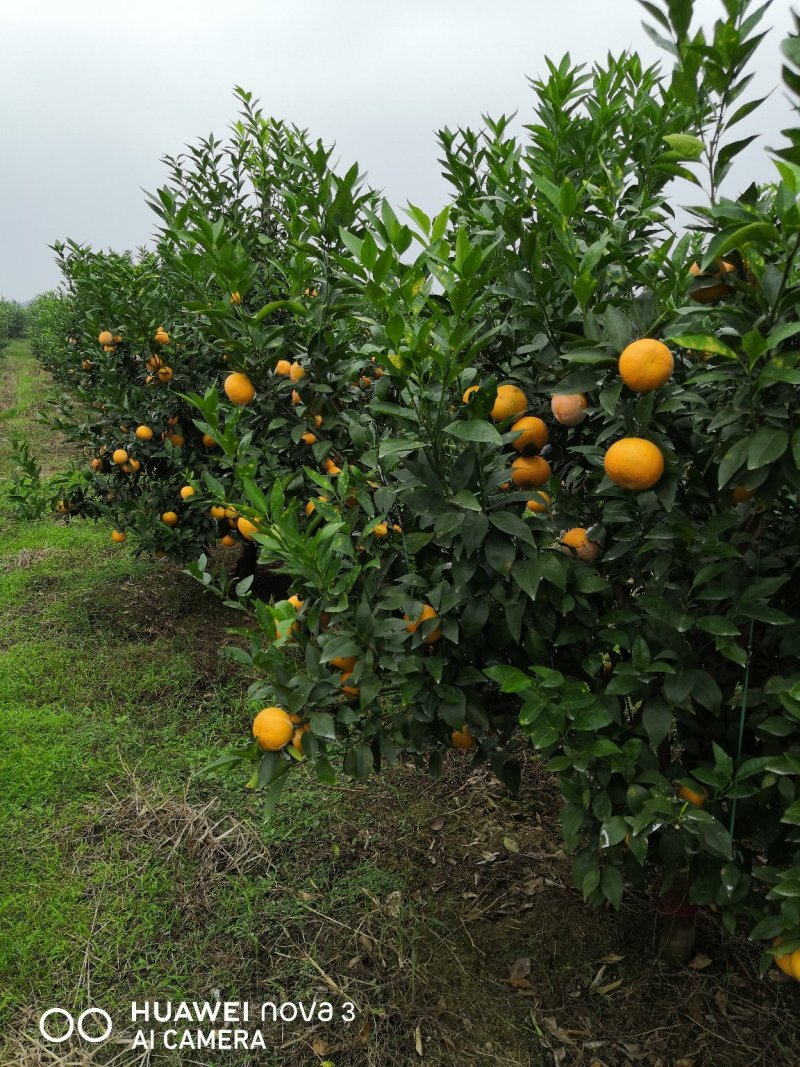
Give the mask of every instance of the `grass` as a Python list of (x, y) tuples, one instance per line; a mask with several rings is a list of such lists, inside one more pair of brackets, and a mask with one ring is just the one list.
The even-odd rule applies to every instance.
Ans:
[[(413, 1063), (589, 1066), (693, 1060), (706, 1066), (800, 1062), (797, 989), (791, 982), (758, 979), (757, 954), (745, 942), (724, 936), (711, 916), (703, 919), (700, 948), (712, 961), (706, 969), (668, 974), (653, 964), (653, 914), (647, 897), (627, 897), (621, 913), (592, 911), (570, 887), (569, 861), (560, 848), (557, 788), (532, 758), (525, 764), (522, 799), (513, 801), (488, 773), (455, 756), (437, 783), (406, 765), (364, 788), (346, 783), (325, 790), (302, 770), (293, 776), (273, 822), (265, 826), (240, 774), (194, 779), (192, 773), (249, 730), (248, 677), (216, 653), (233, 621), (190, 578), (109, 543), (106, 531), (82, 521), (19, 521), (0, 501), (0, 1064), (137, 1063), (117, 1046), (72, 1046), (69, 1061), (36, 1041), (37, 1014), (49, 1007), (103, 1006), (124, 1034), (131, 1000), (231, 999), (320, 998), (357, 1004), (357, 1023), (272, 1028), (267, 1053), (218, 1055), (213, 1063), (394, 1067)], [(9, 435), (26, 432), (44, 459), (64, 451), (42, 442), (33, 422), (47, 383), (24, 345), (15, 345), (0, 366), (0, 390), (7, 408), (0, 425), (0, 479), (8, 477)], [(206, 1063), (193, 1055), (161, 1051), (145, 1062), (161, 1065)], [(505, 983), (513, 964), (528, 974), (517, 988)]]

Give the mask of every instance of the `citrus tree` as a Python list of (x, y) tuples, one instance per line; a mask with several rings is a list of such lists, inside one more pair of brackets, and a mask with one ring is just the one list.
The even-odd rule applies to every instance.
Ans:
[[(691, 1), (644, 5), (676, 63), (667, 80), (629, 55), (589, 72), (562, 61), (536, 84), (536, 117), (524, 146), (510, 136), (506, 119), (440, 139), (454, 202), (434, 220), (412, 206), (403, 224), (386, 207), (364, 234), (342, 234), (350, 257), (337, 257), (339, 289), (360, 312), (368, 337), (351, 339), (351, 358), (381, 367), (386, 392), (363, 405), (356, 434), (338, 444), (334, 475), (307, 466), (302, 497), (298, 475), (264, 486), (257, 435), (235, 442), (244, 513), (265, 561), (281, 564), (295, 595), (277, 604), (252, 603), (264, 637), (234, 655), (263, 669), (253, 745), (223, 760), (251, 761), (272, 805), (291, 766), (304, 757), (329, 779), (331, 745), (343, 746), (345, 771), (364, 777), (403, 750), (436, 769), (449, 747), (468, 749), (516, 787), (515, 750), (527, 738), (562, 783), (564, 840), (575, 853), (575, 880), (588, 899), (619, 906), (625, 880), (642, 884), (658, 870), (667, 925), (666, 951), (676, 956), (690, 947), (675, 938), (698, 904), (715, 906), (731, 931), (743, 920), (757, 938), (782, 937), (778, 963), (790, 971), (800, 942), (798, 825), (797, 523), (800, 447), (797, 419), (797, 163), (793, 146), (777, 164), (775, 184), (728, 200), (719, 187), (747, 139), (729, 134), (759, 103), (742, 99), (763, 10), (731, 0), (709, 35), (693, 26)], [(675, 175), (706, 186), (695, 230), (680, 234), (666, 192)], [(790, 64), (797, 58), (794, 38), (785, 45)]]

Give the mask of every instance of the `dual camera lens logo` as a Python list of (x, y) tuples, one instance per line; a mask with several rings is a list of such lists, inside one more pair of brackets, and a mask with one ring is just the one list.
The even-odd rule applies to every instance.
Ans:
[(45, 1040), (52, 1043), (61, 1043), (70, 1039), (76, 1031), (81, 1038), (90, 1043), (100, 1043), (108, 1039), (113, 1029), (113, 1023), (109, 1014), (102, 1009), (93, 1007), (83, 1011), (77, 1018), (63, 1008), (52, 1008), (44, 1012), (39, 1021), (39, 1031)]

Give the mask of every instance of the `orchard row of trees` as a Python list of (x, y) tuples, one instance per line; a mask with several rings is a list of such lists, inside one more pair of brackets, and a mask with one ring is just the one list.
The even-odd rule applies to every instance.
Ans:
[(12, 340), (22, 337), (25, 333), (26, 323), (26, 310), (24, 306), (14, 301), (7, 300), (0, 297), (0, 352)]
[[(672, 57), (668, 75), (629, 53), (592, 68), (548, 60), (522, 140), (507, 116), (438, 136), (451, 201), (433, 218), (411, 204), (400, 216), (358, 173), (333, 167), (331, 151), (299, 129), (264, 116), (247, 91), (237, 90), (241, 111), (228, 140), (207, 139), (168, 162), (170, 179), (150, 201), (159, 221), (155, 247), (135, 255), (100, 254), (72, 242), (55, 246), (64, 275), (63, 293), (38, 302), (31, 328), (34, 346), (60, 386), (54, 426), (81, 444), (86, 458), (62, 479), (59, 511), (106, 521), (115, 540), (184, 563), (199, 580), (250, 614), (249, 650), (229, 650), (262, 678), (252, 688), (255, 739), (221, 758), (248, 771), (271, 808), (291, 771), (303, 761), (329, 782), (340, 759), (346, 773), (365, 778), (403, 752), (436, 773), (449, 748), (464, 748), (516, 789), (522, 748), (533, 745), (561, 783), (563, 837), (575, 854), (575, 883), (589, 900), (619, 906), (624, 886), (658, 878), (665, 914), (683, 919), (698, 905), (713, 907), (729, 930), (780, 941), (779, 965), (800, 977), (800, 626), (798, 607), (800, 444), (798, 404), (800, 129), (774, 157), (774, 180), (730, 198), (719, 192), (748, 138), (738, 128), (762, 101), (745, 98), (766, 7), (726, 0), (711, 31), (698, 27), (691, 0), (645, 2), (649, 32)], [(255, 596), (248, 566), (231, 580), (219, 565), (219, 543), (278, 570), (291, 596), (269, 603)], [(676, 177), (697, 187), (690, 230), (679, 227), (671, 197)], [(800, 45), (785, 41), (785, 85), (799, 94)]]

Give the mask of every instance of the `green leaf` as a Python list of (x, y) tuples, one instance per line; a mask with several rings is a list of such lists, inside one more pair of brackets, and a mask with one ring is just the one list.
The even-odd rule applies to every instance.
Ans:
[(747, 467), (751, 470), (764, 466), (776, 460), (785, 452), (789, 442), (787, 431), (762, 427), (749, 438), (749, 444), (747, 452)]
[(621, 873), (618, 868), (611, 866), (607, 866), (602, 869), (600, 886), (604, 896), (617, 911), (622, 903), (623, 887), (623, 882)]
[(668, 735), (672, 727), (673, 717), (672, 708), (663, 700), (654, 698), (647, 701), (643, 710), (642, 721), (652, 747), (656, 749)]
[(667, 134), (662, 139), (674, 150), (679, 153), (681, 158), (689, 161), (694, 160), (700, 157), (704, 150), (704, 143), (700, 138), (686, 134)]
[(688, 350), (721, 355), (733, 359), (738, 358), (735, 352), (717, 338), (710, 335), (700, 334), (680, 334), (678, 335), (670, 335), (667, 340)]
[(473, 442), (492, 444), (498, 446), (502, 445), (502, 437), (495, 427), (489, 422), (484, 420), (478, 420), (466, 421), (460, 420), (445, 426), (445, 432), (461, 440)]

